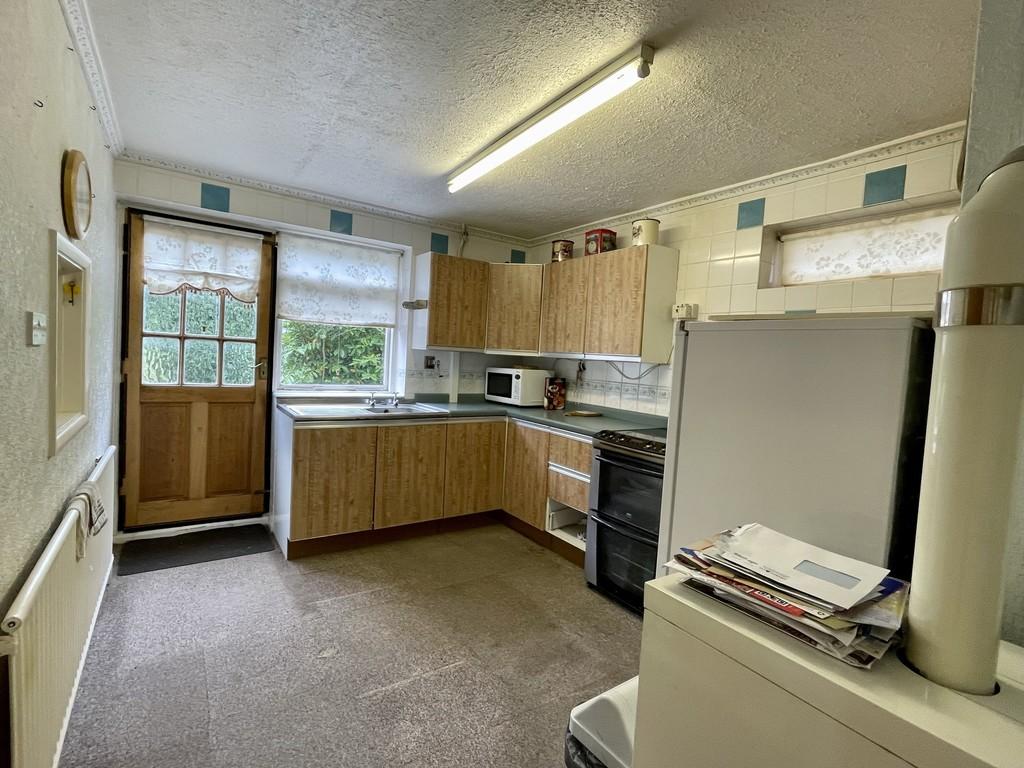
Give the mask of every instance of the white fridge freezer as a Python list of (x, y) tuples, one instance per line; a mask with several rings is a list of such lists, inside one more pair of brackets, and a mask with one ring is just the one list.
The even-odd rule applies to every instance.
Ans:
[(909, 579), (917, 508), (934, 334), (924, 321), (909, 317), (815, 318), (680, 323), (677, 332), (659, 548), (663, 564), (678, 548), (738, 524), (757, 521), (792, 536), (842, 554), (891, 568), (896, 575)]

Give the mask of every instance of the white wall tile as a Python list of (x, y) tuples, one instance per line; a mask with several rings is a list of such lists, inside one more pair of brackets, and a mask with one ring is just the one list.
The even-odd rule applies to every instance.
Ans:
[(733, 281), (733, 260), (729, 259), (710, 261), (707, 282), (708, 287), (715, 287), (731, 285)]
[(819, 184), (796, 188), (794, 192), (793, 219), (798, 219), (823, 215), (826, 211), (827, 184), (824, 180)]
[(786, 311), (800, 311), (816, 309), (817, 303), (817, 285), (802, 285), (800, 286), (785, 286), (785, 304), (784, 306)]
[(196, 179), (192, 179), (175, 175), (171, 179), (170, 201), (186, 205), (197, 206), (201, 206), (201, 182)]
[(733, 258), (735, 254), (735, 242), (736, 236), (735, 232), (714, 235), (712, 238), (711, 243), (710, 259), (716, 259)]
[(284, 198), (278, 195), (261, 193), (257, 194), (256, 201), (257, 217), (264, 218), (273, 221), (282, 221), (284, 218)]
[(752, 313), (756, 311), (757, 306), (757, 288), (756, 284), (750, 284), (746, 285), (733, 285), (731, 293), (730, 310), (731, 313)]
[(901, 306), (934, 304), (939, 284), (939, 273), (904, 277), (898, 277), (893, 280), (892, 297), (892, 303), (894, 307)]
[(764, 221), (766, 225), (789, 221), (794, 218), (794, 207), (795, 191), (792, 184), (779, 188), (780, 192), (774, 192), (766, 196)]
[(909, 156), (905, 153), (900, 155), (894, 155), (878, 161), (873, 162), (868, 164), (862, 169), (865, 174), (903, 165), (907, 164)]
[(762, 245), (763, 233), (763, 228), (758, 227), (754, 228), (747, 228), (737, 231), (735, 238), (735, 255), (740, 257), (760, 254)]
[(708, 285), (709, 267), (709, 263), (705, 261), (693, 264), (688, 264), (685, 269), (685, 289), (697, 289), (704, 288)]
[(307, 226), (307, 205), (305, 201), (293, 198), (283, 198), (282, 214), (284, 222), (296, 225)]
[(738, 201), (731, 201), (724, 205), (716, 206), (712, 211), (711, 219), (712, 229), (712, 235), (735, 231), (736, 230), (738, 211)]
[(853, 294), (853, 308), (860, 310), (881, 306), (891, 307), (893, 282), (892, 278), (871, 278), (863, 280), (854, 281)]
[(660, 365), (655, 373), (652, 373), (651, 376), (657, 375), (657, 385), (660, 387), (671, 388), (672, 384), (672, 365)]
[(697, 304), (700, 308), (700, 311), (704, 311), (707, 300), (707, 288), (687, 288), (684, 292), (683, 303)]
[(639, 385), (634, 382), (623, 382), (620, 397), (620, 403), (619, 407), (626, 410), (637, 410), (637, 404)]
[(691, 238), (709, 237), (713, 234), (712, 229), (711, 206), (704, 205), (694, 209), (693, 213), (694, 217), (693, 230), (690, 236)]
[(120, 162), (115, 161), (113, 168), (113, 179), (115, 191), (121, 194), (138, 194), (138, 178), (140, 169), (136, 166)]
[(150, 168), (141, 168), (138, 173), (138, 195), (165, 200), (171, 198), (172, 175)]
[(826, 211), (830, 213), (862, 207), (864, 194), (864, 174), (849, 175), (839, 171), (837, 174), (830, 174), (827, 189), (827, 196)]
[(230, 194), (230, 208), (231, 212), (246, 216), (258, 217), (258, 193), (251, 189), (245, 188), (232, 187)]
[(822, 310), (850, 310), (852, 303), (853, 282), (849, 281), (838, 281), (818, 284), (817, 299), (817, 309)]
[(330, 210), (328, 207), (314, 203), (307, 203), (307, 225), (317, 229), (326, 230), (330, 230)]
[(756, 311), (759, 313), (773, 313), (785, 311), (785, 288), (778, 287), (776, 288), (758, 289), (756, 293)]
[(932, 154), (919, 159), (912, 158), (908, 165), (905, 186), (905, 199), (951, 190), (950, 183), (954, 166), (954, 159), (952, 153), (952, 145), (945, 145), (943, 154)]
[(759, 256), (749, 256), (735, 259), (733, 269), (733, 284), (751, 284), (759, 282), (761, 260)]
[(683, 249), (683, 260), (689, 264), (703, 261), (706, 262), (710, 258), (711, 242), (711, 237), (701, 237), (685, 241)]
[(708, 314), (721, 314), (730, 312), (731, 286), (721, 286), (719, 287), (709, 287), (707, 291), (707, 305), (706, 310)]
[(359, 237), (369, 238), (373, 238), (373, 222), (372, 217), (358, 213), (353, 213), (352, 222), (352, 234)]

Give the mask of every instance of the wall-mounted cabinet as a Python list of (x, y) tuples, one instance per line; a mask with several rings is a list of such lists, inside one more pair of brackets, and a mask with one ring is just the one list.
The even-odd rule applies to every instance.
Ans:
[(592, 258), (584, 257), (560, 262), (553, 262), (544, 266), (544, 273), (541, 312), (540, 350), (542, 354), (561, 355), (581, 355), (584, 351), (584, 345), (587, 314), (587, 304)]
[(537, 353), (539, 348), (542, 286), (543, 287), (544, 265), (526, 264), (490, 264), (487, 315), (486, 348), (490, 351)]
[(414, 296), (427, 301), (427, 309), (414, 310), (412, 342), (416, 349), (436, 348), (482, 350), (486, 342), (487, 308), (490, 263), (431, 252), (416, 256), (414, 283)]
[(586, 257), (590, 262), (584, 348), (584, 356), (632, 359), (654, 363), (667, 363), (671, 354), (673, 335), (672, 306), (675, 298), (679, 254), (676, 250), (661, 246), (648, 245), (626, 248)]

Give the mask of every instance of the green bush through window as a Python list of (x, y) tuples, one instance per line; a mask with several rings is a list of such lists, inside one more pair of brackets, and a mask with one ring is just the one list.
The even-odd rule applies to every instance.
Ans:
[(338, 325), (282, 320), (280, 340), (280, 383), (285, 386), (314, 385), (356, 387), (360, 386), (379, 387), (385, 384), (385, 361), (387, 346), (387, 329), (375, 327)]

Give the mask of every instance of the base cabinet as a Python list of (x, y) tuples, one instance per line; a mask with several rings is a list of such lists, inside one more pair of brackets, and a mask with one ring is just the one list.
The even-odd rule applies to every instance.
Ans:
[(374, 501), (374, 528), (382, 528), (437, 519), (443, 516), (446, 439), (447, 424), (379, 426)]
[(374, 521), (374, 493), (378, 432), (378, 426), (296, 428), (292, 438), (292, 465), (290, 539), (295, 540), (370, 530)]
[(545, 530), (547, 506), (547, 477), (549, 432), (514, 421), (509, 423), (506, 453), (503, 507), (506, 512), (541, 530)]
[(490, 421), (454, 421), (448, 424), (445, 467), (444, 516), (451, 517), (499, 509), (502, 505), (503, 484), (505, 457), (506, 423), (503, 419)]

